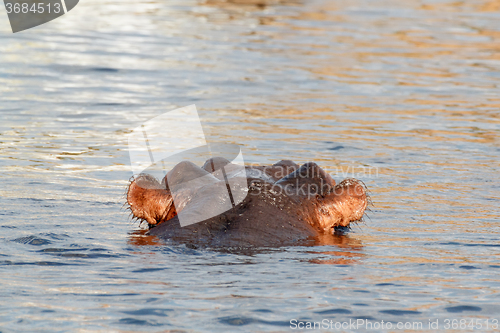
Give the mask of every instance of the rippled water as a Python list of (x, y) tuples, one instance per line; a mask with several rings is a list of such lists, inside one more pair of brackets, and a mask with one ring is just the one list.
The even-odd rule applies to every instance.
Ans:
[[(493, 321), (500, 319), (500, 181), (500, 111), (500, 0), (448, 1), (444, 0), (324, 1), (275, 0), (135, 1), (85, 0), (64, 17), (25, 32), (12, 34), (5, 14), (0, 21), (0, 330), (5, 331), (234, 331), (290, 331), (290, 320), (346, 322), (358, 319), (374, 322), (423, 323), (422, 331), (431, 331), (429, 319), (444, 331), (447, 319), (482, 319), (482, 330), (494, 331)], [(122, 208), (127, 181), (131, 175), (126, 134), (144, 121), (169, 110), (194, 103), (203, 113), (209, 139), (241, 144), (247, 162), (265, 164), (288, 158), (300, 163), (314, 160), (338, 179), (353, 175), (367, 183), (374, 204), (366, 220), (330, 246), (284, 248), (234, 254), (174, 246), (146, 236)], [(394, 327), (376, 331), (400, 331)]]

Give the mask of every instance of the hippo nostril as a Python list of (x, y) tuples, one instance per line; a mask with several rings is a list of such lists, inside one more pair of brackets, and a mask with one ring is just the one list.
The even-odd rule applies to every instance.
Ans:
[(175, 208), (169, 191), (165, 190), (163, 186), (153, 176), (141, 174), (133, 179), (129, 185), (127, 193), (127, 202), (131, 211), (136, 218), (142, 221), (146, 221), (150, 228), (160, 223), (170, 216), (175, 215)]
[(355, 179), (349, 178), (344, 180), (330, 190), (322, 197), (316, 199), (317, 204), (313, 208), (311, 213), (310, 209), (306, 214), (312, 225), (326, 232), (333, 227), (342, 226), (347, 227), (352, 222), (361, 220), (364, 214), (368, 201), (364, 183)]

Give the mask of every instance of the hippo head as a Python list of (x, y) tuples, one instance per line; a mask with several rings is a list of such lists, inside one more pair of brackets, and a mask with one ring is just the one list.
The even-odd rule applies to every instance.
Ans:
[[(127, 192), (127, 202), (134, 217), (149, 224), (150, 229), (149, 234), (181, 243), (214, 247), (229, 246), (270, 246), (303, 245), (311, 241), (331, 234), (338, 228), (349, 227), (350, 223), (361, 220), (367, 207), (368, 199), (364, 184), (359, 180), (348, 178), (337, 184), (330, 175), (313, 162), (306, 163), (300, 166), (289, 160), (284, 160), (270, 166), (246, 166), (242, 169), (223, 158), (217, 157), (208, 160), (201, 168), (193, 163), (185, 161), (178, 164), (160, 181), (150, 175), (142, 174), (132, 179)], [(202, 221), (182, 227), (179, 217), (189, 210), (200, 212), (217, 212), (218, 204), (227, 204), (228, 199), (231, 204), (229, 208)], [(242, 184), (242, 180), (246, 186), (234, 195), (239, 195), (239, 201), (231, 196), (223, 196), (213, 188), (225, 188), (229, 183)], [(197, 186), (174, 191), (172, 188), (187, 181), (197, 181)]]

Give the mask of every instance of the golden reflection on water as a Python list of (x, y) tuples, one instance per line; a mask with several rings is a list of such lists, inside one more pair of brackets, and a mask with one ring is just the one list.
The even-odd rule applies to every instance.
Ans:
[[(319, 246), (319, 251), (307, 251), (318, 257), (307, 261), (311, 263), (316, 264), (349, 265), (359, 263), (359, 259), (365, 256), (361, 242), (357, 239), (348, 235), (333, 234), (335, 235), (321, 235), (312, 241), (310, 246)], [(154, 236), (148, 235), (146, 229), (133, 231), (129, 233), (128, 244), (139, 247), (148, 246), (164, 246), (169, 242)], [(222, 248), (214, 250), (216, 251), (236, 253), (250, 256), (258, 253), (270, 250), (265, 248), (259, 249), (229, 249)], [(333, 246), (339, 249), (334, 251), (321, 251), (322, 246)]]

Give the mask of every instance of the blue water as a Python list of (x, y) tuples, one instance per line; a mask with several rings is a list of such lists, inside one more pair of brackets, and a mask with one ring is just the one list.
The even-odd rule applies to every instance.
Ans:
[[(325, 325), (317, 331), (401, 331), (398, 323), (413, 331), (438, 331), (498, 331), (500, 316), (500, 187), (499, 183), (500, 83), (500, 3), (492, 0), (461, 1), (252, 1), (84, 1), (63, 17), (24, 32), (11, 34), (6, 15), (0, 13), (0, 332), (133, 331), (263, 331), (280, 332), (316, 322)], [(269, 164), (285, 158), (300, 163), (315, 161), (338, 181), (352, 175), (367, 183), (374, 205), (365, 220), (329, 246), (262, 249), (244, 253), (213, 251), (172, 244), (144, 235), (144, 229), (130, 219), (122, 204), (131, 173), (126, 135), (143, 122), (166, 111), (195, 103), (202, 114), (206, 136), (211, 140), (240, 144), (248, 163)], [(335, 323), (360, 322), (360, 326), (335, 329)]]

